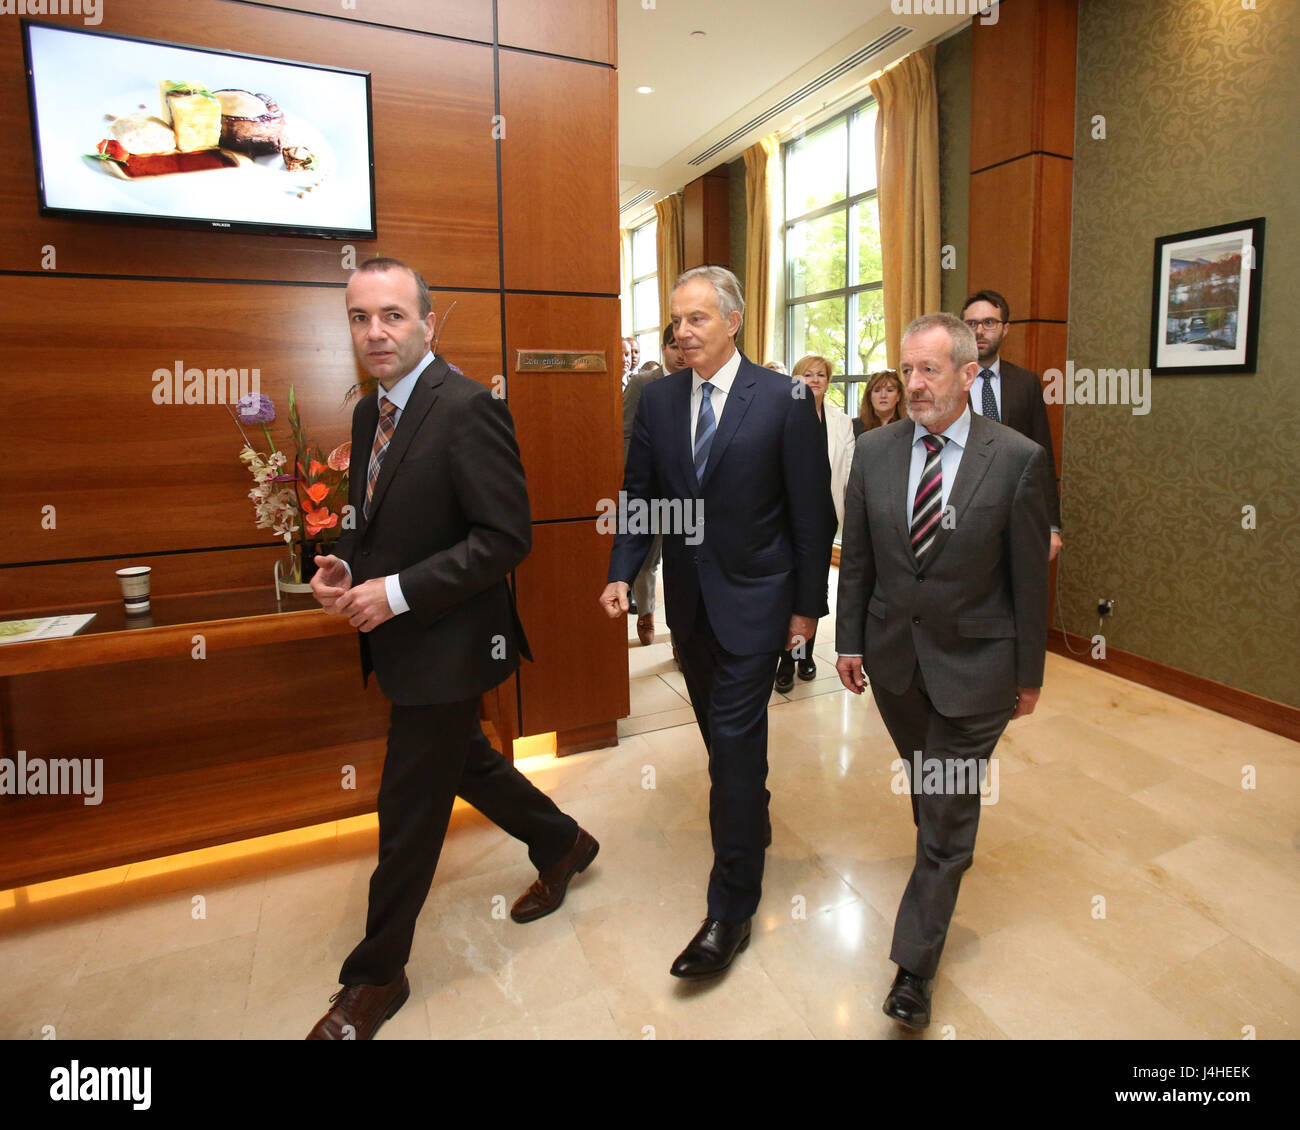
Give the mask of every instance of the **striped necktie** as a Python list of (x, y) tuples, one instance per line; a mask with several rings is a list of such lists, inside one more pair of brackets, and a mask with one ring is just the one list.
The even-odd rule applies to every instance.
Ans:
[(913, 550), (918, 562), (930, 546), (938, 531), (941, 517), (942, 485), (941, 453), (948, 437), (926, 435), (921, 438), (928, 452), (914, 500), (910, 536)]
[(369, 519), (371, 500), (386, 452), (395, 430), (395, 421), (398, 407), (389, 397), (382, 401), (381, 414), (371, 453), (368, 470), (366, 492), (362, 514)]
[(991, 369), (983, 368), (978, 375), (983, 379), (981, 411), (986, 418), (996, 422), (1000, 422), (996, 399), (991, 383), (994, 374)]
[(716, 420), (711, 403), (711, 394), (713, 387), (709, 381), (704, 381), (701, 385), (701, 400), (697, 421), (694, 451), (694, 463), (697, 481), (701, 483), (706, 468), (711, 444), (716, 428)]

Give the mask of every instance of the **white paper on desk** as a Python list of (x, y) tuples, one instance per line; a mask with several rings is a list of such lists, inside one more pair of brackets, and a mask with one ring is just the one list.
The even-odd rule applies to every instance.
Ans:
[(96, 614), (92, 613), (0, 622), (0, 645), (11, 643), (67, 637), (74, 635), (94, 619)]

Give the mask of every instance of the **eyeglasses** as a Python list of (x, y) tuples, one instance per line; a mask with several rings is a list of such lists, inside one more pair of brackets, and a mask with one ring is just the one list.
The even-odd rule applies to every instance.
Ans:
[(965, 320), (965, 324), (973, 331), (982, 328), (986, 330), (991, 330), (996, 327), (1005, 324), (1001, 319), (989, 317), (988, 318), (973, 320)]

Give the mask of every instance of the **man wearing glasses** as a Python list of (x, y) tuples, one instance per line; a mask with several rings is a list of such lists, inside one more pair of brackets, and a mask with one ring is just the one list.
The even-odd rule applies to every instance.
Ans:
[(1049, 560), (1054, 560), (1062, 546), (1059, 499), (1053, 446), (1039, 375), (1000, 359), (999, 350), (1010, 328), (1009, 305), (1001, 294), (992, 290), (980, 290), (966, 299), (960, 316), (976, 337), (980, 369), (970, 391), (971, 410), (1019, 431), (1046, 449), (1050, 467), (1048, 502), (1051, 525)]

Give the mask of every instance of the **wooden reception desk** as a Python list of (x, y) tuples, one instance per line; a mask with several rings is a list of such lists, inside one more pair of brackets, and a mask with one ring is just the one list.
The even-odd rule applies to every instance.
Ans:
[[(127, 618), (120, 602), (21, 613), (22, 618), (93, 612), (96, 618), (75, 637), (0, 646), (0, 756), (13, 760), (102, 760), (101, 803), (86, 805), (84, 795), (0, 795), (0, 890), (374, 811), (385, 747), (388, 705), (375, 680), (363, 691), (354, 629), (342, 618), (326, 615), (309, 595), (281, 597), (266, 587), (154, 599), (148, 616)], [(515, 733), (514, 679), (484, 698), (489, 733), (508, 756)]]

